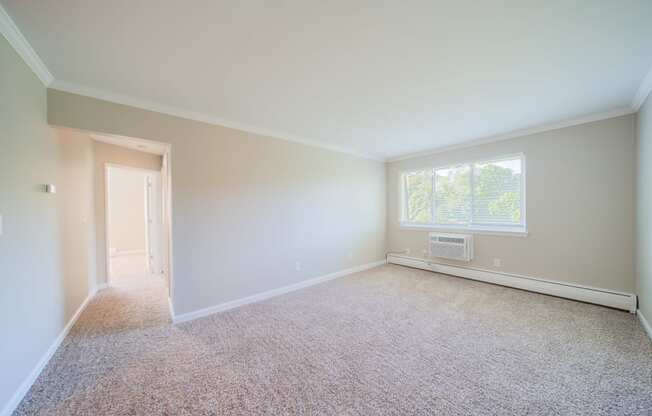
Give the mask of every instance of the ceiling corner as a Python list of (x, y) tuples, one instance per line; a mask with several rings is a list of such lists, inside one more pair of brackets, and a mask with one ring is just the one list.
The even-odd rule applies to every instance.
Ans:
[(46, 87), (50, 85), (54, 81), (54, 77), (24, 36), (1, 4), (0, 5), (0, 33), (6, 38), (8, 42), (25, 62), (32, 70)]
[(652, 67), (651, 67), (642, 81), (633, 100), (631, 105), (634, 112), (637, 112), (644, 103), (652, 91)]

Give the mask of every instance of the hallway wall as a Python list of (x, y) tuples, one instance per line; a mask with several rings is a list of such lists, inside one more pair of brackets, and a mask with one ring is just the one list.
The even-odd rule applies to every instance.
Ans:
[[(2, 234), (0, 240), (0, 378), (0, 415), (11, 411), (23, 392), (23, 386), (92, 289), (89, 282), (93, 279), (94, 261), (92, 239), (92, 146), (90, 141), (71, 132), (58, 132), (46, 124), (46, 88), (4, 38), (0, 36), (0, 213), (2, 217)], [(44, 193), (44, 184), (56, 184), (57, 194)]]
[(55, 90), (48, 90), (48, 120), (56, 125), (171, 143), (173, 242), (173, 305), (176, 314), (185, 314), (318, 277), (383, 260), (385, 255), (386, 225), (385, 206), (386, 176), (384, 163), (312, 146), (140, 109)]
[(93, 174), (93, 148), (92, 143), (88, 136), (83, 133), (61, 129), (56, 130), (60, 153), (59, 168), (59, 176), (56, 195), (58, 202), (60, 251), (61, 270), (64, 276), (63, 283), (66, 295), (65, 304), (66, 319), (70, 318), (85, 299), (96, 288), (95, 277), (95, 250), (94, 246), (95, 232), (93, 217), (94, 213)]
[(109, 172), (109, 199), (108, 203), (109, 211), (109, 253), (116, 254), (127, 251), (132, 252), (136, 251), (144, 252), (146, 248), (146, 226), (145, 222), (146, 210), (146, 179), (147, 175), (146, 171), (127, 169), (111, 168)]

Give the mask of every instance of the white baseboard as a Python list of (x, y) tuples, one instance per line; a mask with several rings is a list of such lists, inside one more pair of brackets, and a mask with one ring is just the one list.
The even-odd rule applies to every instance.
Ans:
[(389, 263), (407, 266), (466, 278), (525, 290), (579, 301), (601, 305), (628, 311), (636, 314), (637, 304), (636, 295), (632, 294), (597, 288), (526, 276), (460, 266), (455, 266), (440, 264), (428, 260), (403, 256), (391, 255), (387, 257)]
[(99, 291), (106, 289), (108, 287), (109, 287), (108, 283), (101, 283), (96, 285), (96, 288), (93, 294), (94, 294)]
[(173, 317), (173, 322), (178, 323), (196, 319), (202, 317), (242, 306), (248, 304), (257, 302), (287, 293), (318, 284), (354, 273), (374, 268), (386, 263), (385, 259), (336, 272), (297, 283), (253, 295), (195, 311), (178, 315)]
[(637, 309), (637, 314), (642, 325), (651, 341), (652, 341), (652, 326), (650, 326), (650, 324), (646, 319), (642, 313), (640, 309), (638, 311)]
[(99, 289), (96, 288), (90, 292), (86, 299), (82, 303), (75, 313), (39, 361), (8, 402), (4, 406), (0, 412), (0, 416), (9, 416), (13, 413), (25, 396), (49, 361), (61, 344), (83, 311)]

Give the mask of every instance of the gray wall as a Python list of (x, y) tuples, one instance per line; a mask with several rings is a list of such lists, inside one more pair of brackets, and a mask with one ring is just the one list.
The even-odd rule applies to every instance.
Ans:
[(106, 231), (105, 212), (106, 206), (105, 195), (105, 167), (106, 163), (112, 163), (126, 166), (146, 169), (161, 170), (162, 157), (157, 155), (142, 152), (101, 142), (93, 142), (95, 166), (94, 167), (95, 223), (95, 228), (97, 237), (95, 242), (96, 246), (97, 265), (96, 276), (98, 284), (107, 283), (106, 264)]
[(639, 308), (648, 322), (652, 323), (652, 99), (652, 94), (638, 113), (638, 163), (637, 182), (638, 186), (637, 203), (637, 247), (638, 251), (637, 260), (637, 287), (639, 298)]
[[(530, 234), (526, 237), (475, 235), (475, 258), (470, 266), (633, 293), (635, 292), (635, 167), (636, 163), (635, 116), (630, 115), (572, 127), (390, 163), (387, 167), (388, 245), (390, 250), (410, 249), (413, 257), (423, 257), (423, 251), (427, 246), (427, 231), (402, 229), (399, 225), (399, 175), (402, 170), (489, 158), (523, 152), (526, 158), (527, 204), (527, 224)], [(502, 267), (493, 267), (493, 258), (501, 258)]]
[[(55, 125), (160, 141), (171, 143), (173, 239), (173, 302), (176, 314), (186, 313), (348, 268), (383, 259), (385, 247), (385, 168), (383, 163), (354, 157), (341, 153), (111, 103), (54, 90), (48, 90), (48, 120)], [(295, 270), (296, 261), (301, 262), (301, 270)]]
[[(94, 260), (90, 248), (93, 237), (91, 224), (92, 212), (92, 151), (90, 142), (63, 132), (59, 134), (46, 124), (46, 89), (5, 40), (0, 35), (0, 89), (2, 96), (0, 103), (0, 212), (3, 218), (3, 233), (0, 237), (0, 341), (0, 412), (57, 337), (88, 294)], [(57, 194), (45, 194), (41, 185), (53, 182), (58, 188)]]

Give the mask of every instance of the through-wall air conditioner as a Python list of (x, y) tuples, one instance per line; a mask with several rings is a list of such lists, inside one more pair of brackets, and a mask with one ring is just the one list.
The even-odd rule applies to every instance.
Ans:
[(470, 262), (473, 257), (473, 235), (446, 233), (438, 233), (434, 232), (429, 234), (429, 253), (430, 257), (442, 258)]

